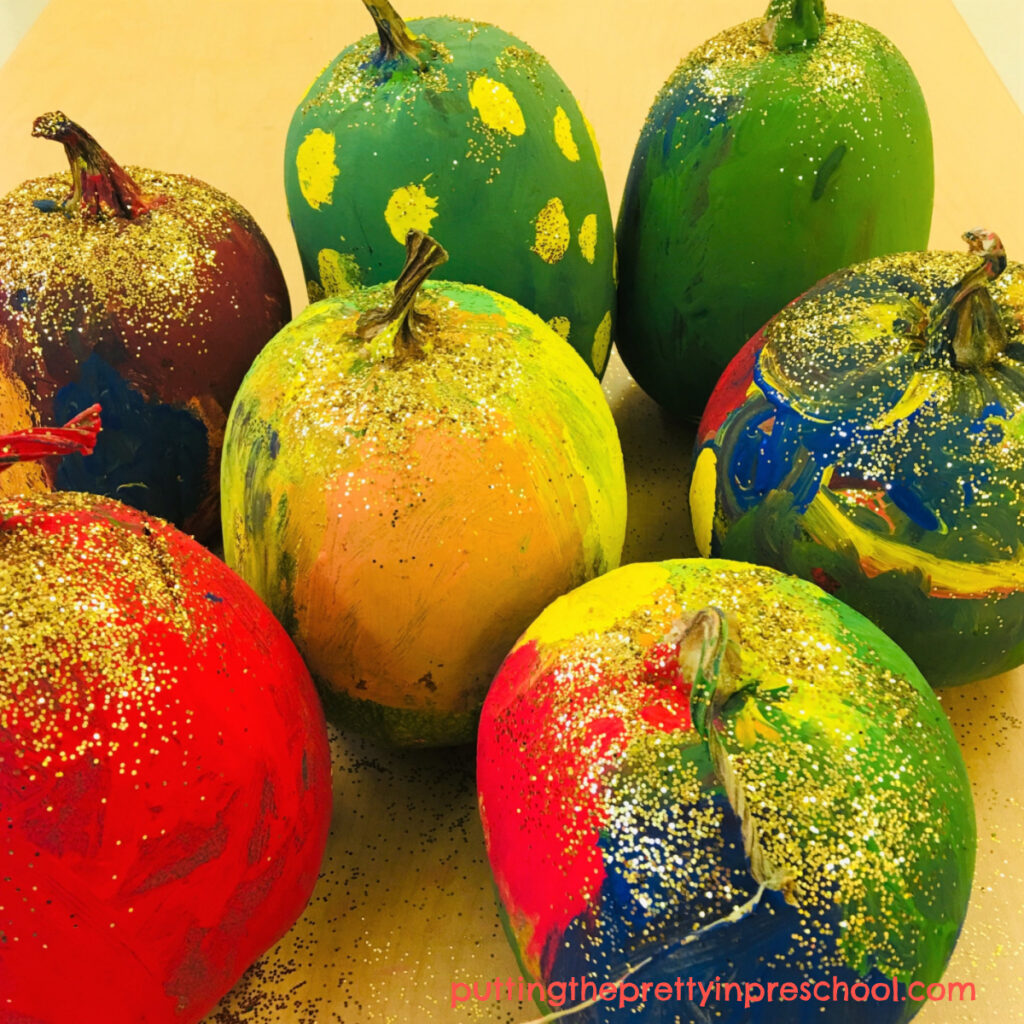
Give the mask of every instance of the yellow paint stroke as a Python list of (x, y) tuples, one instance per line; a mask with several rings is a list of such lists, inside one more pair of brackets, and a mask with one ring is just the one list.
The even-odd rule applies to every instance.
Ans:
[(612, 320), (610, 311), (604, 315), (595, 332), (591, 353), (591, 362), (594, 368), (599, 371), (603, 368), (607, 360), (611, 342), (611, 328)]
[(469, 91), (470, 105), (477, 110), (481, 119), (487, 127), (499, 131), (505, 131), (516, 136), (522, 135), (527, 127), (521, 108), (512, 91), (503, 83), (495, 81), (485, 76), (479, 76), (473, 82)]
[(567, 317), (559, 316), (554, 316), (547, 320), (548, 325), (563, 339), (568, 340), (571, 328), (571, 322)]
[(439, 199), (428, 194), (422, 184), (411, 184), (394, 190), (389, 198), (384, 215), (392, 235), (400, 244), (404, 245), (409, 230), (413, 229), (429, 233), (432, 223), (437, 215), (435, 211)]
[(874, 429), (884, 429), (908, 417), (928, 401), (934, 398), (940, 401), (952, 391), (952, 380), (948, 371), (930, 370), (915, 372), (907, 388), (897, 403), (889, 410), (871, 424)]
[(596, 159), (599, 167), (601, 167), (601, 152), (594, 129), (588, 119), (583, 114), (583, 120), (589, 137), (592, 144)]
[[(801, 724), (813, 722), (824, 730), (838, 736), (851, 732), (851, 720), (856, 722), (859, 717), (856, 706), (846, 702), (844, 691), (805, 682), (801, 682), (790, 689), (789, 694), (777, 704), (778, 710), (794, 723)], [(849, 671), (850, 659), (848, 651), (838, 644), (829, 644), (827, 649), (821, 651), (822, 663), (834, 677), (839, 677)]]
[(343, 254), (333, 249), (325, 248), (318, 252), (318, 268), (324, 296), (337, 296), (346, 294), (358, 285), (360, 280), (360, 273), (354, 256), (349, 253)]
[(887, 571), (922, 572), (932, 597), (981, 597), (996, 592), (1010, 593), (1024, 590), (1024, 553), (1019, 553), (1017, 558), (986, 563), (959, 562), (943, 559), (889, 539), (859, 526), (846, 518), (825, 491), (819, 491), (804, 514), (803, 525), (817, 541), (831, 550), (839, 550), (845, 542), (852, 543), (860, 559), (861, 568), (867, 576), (873, 577)]
[(568, 248), (570, 240), (570, 228), (562, 200), (556, 197), (548, 201), (538, 214), (535, 221), (535, 240), (532, 249), (541, 259), (550, 264), (554, 264), (563, 258)]
[(573, 637), (584, 631), (595, 634), (610, 630), (640, 607), (651, 609), (650, 629), (661, 635), (667, 633), (672, 623), (680, 615), (678, 597), (668, 581), (669, 569), (662, 563), (647, 562), (629, 564), (572, 590), (549, 605), (524, 633), (517, 646), (534, 641), (541, 645), (553, 646)]
[(554, 135), (556, 143), (566, 159), (572, 162), (577, 162), (580, 157), (579, 150), (574, 138), (569, 117), (562, 107), (558, 105), (554, 117)]
[(340, 170), (335, 162), (335, 138), (332, 133), (316, 128), (306, 135), (299, 147), (296, 156), (296, 164), (301, 192), (307, 203), (314, 209), (319, 209), (321, 205), (329, 205), (332, 199), (334, 184)]
[(736, 738), (742, 747), (747, 748), (754, 746), (760, 738), (771, 742), (777, 741), (780, 737), (779, 733), (767, 720), (754, 700), (748, 700), (743, 706), (733, 721)]
[(579, 230), (577, 240), (584, 259), (590, 264), (594, 263), (597, 239), (597, 218), (595, 214), (588, 214), (584, 219)]
[(713, 526), (716, 498), (717, 470), (717, 457), (712, 447), (705, 447), (700, 451), (693, 470), (689, 495), (690, 510), (696, 545), (701, 556), (710, 557), (713, 534)]

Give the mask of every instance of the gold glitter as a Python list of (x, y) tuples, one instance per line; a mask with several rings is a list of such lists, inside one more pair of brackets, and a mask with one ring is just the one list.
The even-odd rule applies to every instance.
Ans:
[(444, 44), (431, 40), (432, 54), (427, 64), (410, 75), (395, 76), (398, 80), (392, 88), (391, 80), (382, 84), (380, 71), (373, 61), (380, 48), (379, 36), (375, 33), (364, 37), (342, 54), (332, 65), (329, 76), (314, 93), (309, 94), (300, 107), (304, 115), (322, 106), (334, 111), (346, 110), (357, 123), (372, 124), (380, 114), (392, 116), (402, 107), (411, 107), (422, 94), (440, 94), (448, 91), (450, 87), (445, 65), (453, 62), (452, 54)]
[[(142, 525), (111, 528), (105, 500), (69, 491), (27, 499), (8, 499), (0, 507), (3, 524), (0, 539), (0, 728), (11, 735), (15, 749), (43, 753), (55, 749), (63, 760), (73, 760), (93, 749), (99, 740), (91, 725), (94, 712), (114, 721), (126, 715), (137, 717), (138, 703), (155, 690), (174, 686), (173, 670), (159, 661), (139, 658), (148, 632), (157, 621), (188, 638), (199, 638), (185, 606), (176, 564), (161, 534)], [(65, 746), (70, 736), (77, 740), (71, 748)]]
[[(389, 284), (348, 294), (347, 305), (310, 306), (277, 336), (285, 367), (265, 358), (254, 366), (248, 386), (250, 395), (276, 393), (270, 382), (287, 379), (302, 389), (302, 400), (280, 400), (289, 415), (280, 427), (298, 437), (323, 428), (324, 444), (313, 446), (322, 460), (318, 472), (327, 480), (346, 462), (345, 446), (357, 442), (368, 453), (379, 447), (395, 452), (404, 451), (412, 437), (430, 423), (451, 423), (460, 432), (481, 436), (495, 429), (504, 429), (504, 418), (495, 401), (498, 395), (509, 396), (513, 402), (525, 384), (515, 339), (528, 337), (528, 331), (496, 315), (468, 317), (442, 295), (434, 296), (439, 286), (430, 280), (422, 287), (415, 309), (428, 325), (425, 347), (431, 358), (393, 361), (392, 337), (381, 348), (359, 347), (356, 340), (358, 320), (367, 310), (389, 306), (393, 290)], [(318, 344), (297, 344), (300, 338), (318, 337)], [(345, 423), (359, 429), (355, 436), (346, 432)], [(351, 347), (351, 351), (342, 355), (338, 346)], [(366, 382), (376, 363), (371, 386)]]
[(509, 44), (495, 59), (495, 66), (504, 73), (515, 72), (526, 75), (535, 88), (540, 89), (541, 85), (539, 71), (550, 71), (549, 62), (542, 55), (531, 49)]
[(687, 55), (659, 92), (652, 111), (675, 89), (680, 78), (691, 77), (699, 81), (701, 90), (714, 101), (725, 103), (743, 95), (771, 61), (777, 89), (814, 97), (816, 104), (848, 106), (852, 98), (858, 98), (866, 109), (876, 106), (880, 100), (873, 76), (866, 73), (866, 57), (874, 64), (884, 61), (903, 61), (896, 47), (878, 31), (858, 21), (829, 13), (822, 36), (811, 45), (792, 54), (777, 53), (763, 35), (764, 18), (752, 19), (724, 31)]
[(562, 200), (556, 197), (549, 200), (537, 215), (535, 222), (535, 240), (531, 248), (541, 259), (550, 264), (556, 263), (563, 258), (568, 248), (570, 240), (570, 228)]
[[(17, 282), (32, 298), (23, 310), (7, 309), (6, 318), (20, 330), (26, 344), (25, 365), (15, 367), (19, 377), (36, 381), (36, 401), (50, 399), (58, 387), (45, 369), (43, 345), (64, 347), (81, 332), (83, 323), (96, 330), (113, 316), (157, 339), (163, 330), (182, 323), (192, 329), (196, 353), (205, 353), (204, 329), (210, 324), (210, 314), (202, 311), (201, 298), (219, 272), (220, 258), (210, 242), (242, 230), (258, 236), (258, 228), (244, 209), (227, 196), (190, 178), (132, 167), (126, 169), (146, 195), (159, 194), (170, 200), (134, 221), (114, 217), (90, 220), (37, 209), (35, 201), (59, 205), (72, 190), (69, 173), (29, 180), (0, 200), (0, 281)], [(233, 281), (222, 279), (224, 300), (239, 304), (238, 288)], [(131, 382), (133, 371), (129, 362), (124, 372)], [(142, 349), (128, 354), (140, 359)]]

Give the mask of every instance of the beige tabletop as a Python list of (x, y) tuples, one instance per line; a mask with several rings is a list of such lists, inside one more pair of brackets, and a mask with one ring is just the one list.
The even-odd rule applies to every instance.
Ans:
[[(283, 142), (292, 111), (313, 78), (338, 51), (371, 28), (360, 0), (109, 0), (101, 6), (78, 0), (51, 0), (0, 69), (0, 193), (26, 178), (63, 168), (57, 148), (28, 136), (34, 115), (59, 108), (90, 129), (120, 162), (191, 173), (232, 194), (256, 216), (282, 261), (296, 311), (306, 303), (304, 285), (286, 214), (282, 183)], [(299, 1024), (529, 1020), (532, 1008), (515, 1003), (449, 1006), (452, 984), (520, 976), (498, 922), (476, 812), (471, 751), (394, 753), (332, 731), (335, 781), (334, 826), (322, 876), (305, 916), (246, 976), (208, 1019), (219, 1024)], [(659, 85), (688, 50), (724, 27), (761, 13), (766, 0), (574, 0), (448, 0), (444, 5), (411, 0), (400, 7), (406, 18), (446, 13), (497, 23), (546, 55), (578, 97), (600, 140), (613, 209), (617, 206), (640, 125)], [(1024, 118), (950, 0), (830, 0), (831, 10), (874, 24), (897, 44), (917, 72), (932, 115), (936, 158), (936, 201), (931, 243), (936, 248), (959, 248), (963, 230), (983, 224), (999, 231), (1012, 258), (1024, 258), (1024, 210), (1019, 188), (1024, 164)], [(1024, 670), (941, 695), (968, 762), (978, 810), (978, 865), (970, 912), (945, 979), (975, 983), (974, 1004), (929, 1004), (917, 1019), (925, 1024), (1024, 1020), (1024, 826), (1019, 788), (1024, 775)], [(692, 432), (666, 422), (614, 359), (605, 384), (623, 440), (629, 488), (630, 522), (624, 561), (695, 554), (686, 503)]]

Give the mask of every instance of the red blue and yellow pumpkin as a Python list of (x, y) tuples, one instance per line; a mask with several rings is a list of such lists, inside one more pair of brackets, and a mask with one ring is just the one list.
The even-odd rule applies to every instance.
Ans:
[(1024, 661), (1024, 282), (1024, 266), (1008, 261), (997, 236), (981, 230), (967, 233), (971, 253), (917, 252), (878, 258), (830, 275), (770, 321), (737, 356), (715, 390), (700, 426), (690, 504), (700, 552), (762, 563), (813, 580), (876, 622), (908, 652), (932, 685), (961, 683), (1010, 669)]
[[(482, 824), (507, 928), (529, 978), (543, 982), (550, 1006), (583, 1023), (717, 1019), (731, 1024), (806, 1024), (823, 1019), (834, 981), (854, 996), (841, 1003), (842, 1021), (905, 1022), (923, 1004), (906, 999), (911, 982), (924, 986), (941, 977), (967, 910), (976, 841), (970, 787), (955, 737), (934, 694), (908, 657), (865, 618), (811, 584), (762, 567), (717, 560), (697, 559), (624, 566), (554, 601), (523, 634), (501, 667), (483, 707), (476, 767)], [(812, 987), (827, 978), (825, 999)]]

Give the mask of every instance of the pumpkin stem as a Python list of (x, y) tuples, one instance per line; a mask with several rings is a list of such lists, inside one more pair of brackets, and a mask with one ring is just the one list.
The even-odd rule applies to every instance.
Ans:
[(975, 369), (989, 365), (1007, 346), (1008, 338), (988, 285), (1006, 269), (1007, 259), (1004, 247), (998, 235), (985, 229), (975, 229), (962, 235), (970, 251), (981, 256), (981, 263), (962, 277), (940, 303), (938, 315), (931, 318), (936, 345), (951, 350), (953, 366), (963, 369)]
[(762, 30), (762, 37), (777, 50), (784, 51), (809, 45), (819, 39), (825, 29), (825, 7), (824, 0), (771, 0), (765, 15), (765, 20)]
[(84, 216), (100, 217), (113, 216), (134, 220), (163, 201), (144, 198), (140, 188), (121, 166), (117, 164), (99, 144), (92, 135), (58, 111), (42, 115), (34, 120), (32, 131), (33, 136), (61, 142), (70, 163), (73, 190), (62, 205), (66, 213), (80, 212)]
[(773, 863), (762, 841), (758, 823), (728, 747), (728, 730), (725, 722), (726, 706), (735, 695), (755, 685), (756, 680), (743, 675), (741, 660), (734, 641), (730, 637), (729, 615), (720, 609), (709, 606), (678, 622), (673, 632), (678, 638), (679, 651), (678, 660), (683, 676), (691, 685), (690, 706), (693, 727), (707, 745), (716, 776), (739, 822), (752, 876), (760, 884), (782, 892), (787, 902), (796, 903), (796, 891), (793, 877)]
[(409, 29), (388, 0), (364, 0), (364, 3), (375, 22), (380, 40), (380, 48), (373, 61), (378, 64), (388, 61), (396, 61), (403, 58), (413, 60), (420, 66), (425, 62), (426, 56), (424, 52), (426, 45), (413, 33)]
[(0, 436), (0, 473), (15, 463), (25, 461), (37, 461), (48, 456), (78, 453), (86, 455), (92, 454), (101, 425), (100, 406), (96, 404), (81, 412), (61, 428), (32, 428)]
[(406, 263), (394, 287), (394, 298), (389, 308), (368, 311), (361, 317), (357, 327), (357, 334), (362, 340), (370, 341), (387, 332), (394, 337), (394, 356), (401, 358), (423, 354), (422, 329), (425, 325), (427, 318), (415, 310), (415, 303), (420, 289), (433, 270), (448, 260), (448, 253), (437, 241), (420, 231), (409, 230), (406, 240)]

